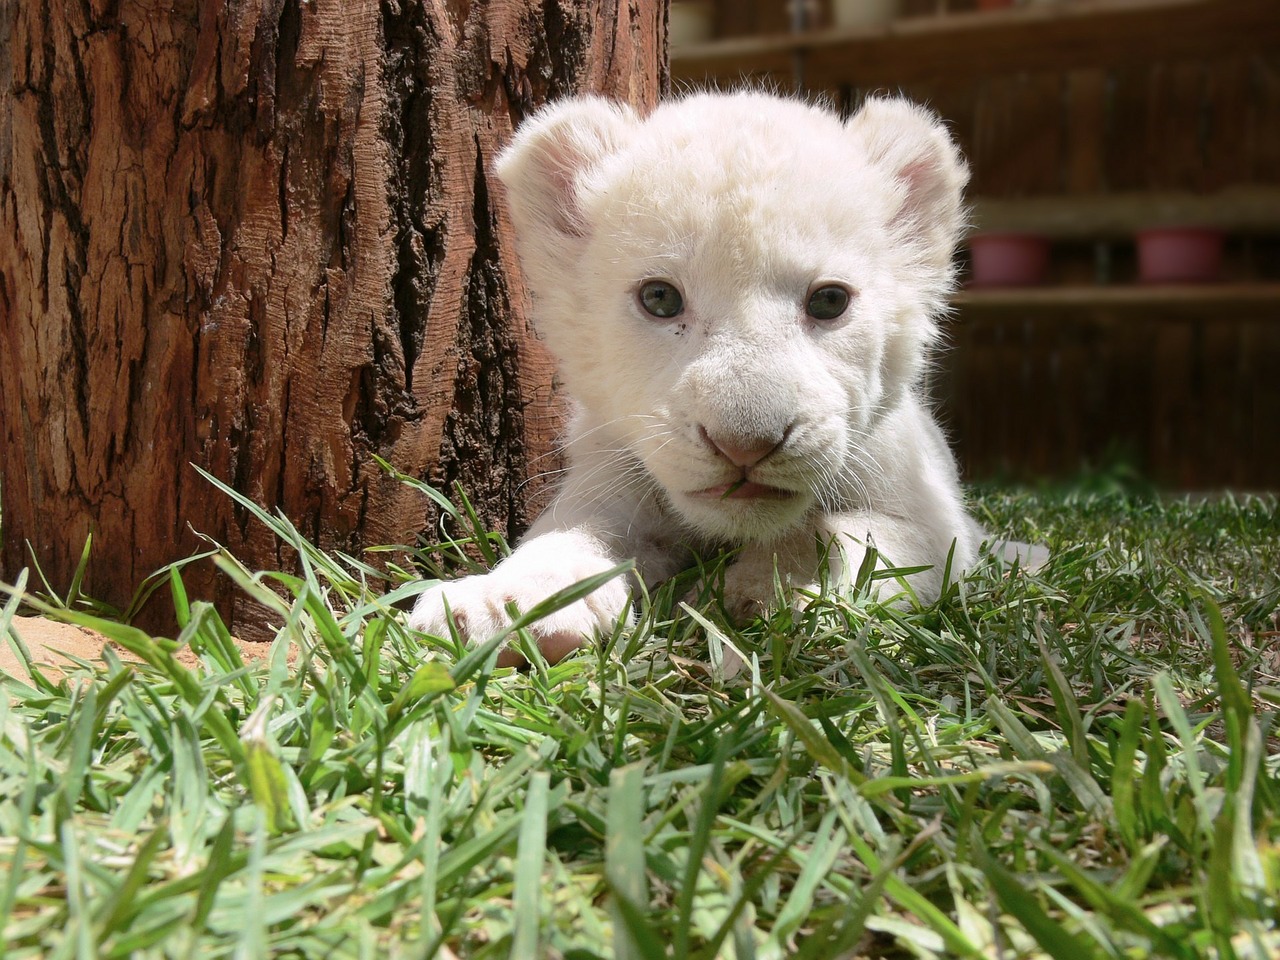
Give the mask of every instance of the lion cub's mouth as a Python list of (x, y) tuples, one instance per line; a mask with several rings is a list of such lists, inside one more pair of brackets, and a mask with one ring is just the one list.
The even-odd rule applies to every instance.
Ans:
[(717, 500), (759, 499), (778, 500), (788, 499), (797, 496), (796, 491), (774, 487), (743, 479), (739, 479), (732, 482), (718, 485), (697, 491), (692, 495), (702, 499)]

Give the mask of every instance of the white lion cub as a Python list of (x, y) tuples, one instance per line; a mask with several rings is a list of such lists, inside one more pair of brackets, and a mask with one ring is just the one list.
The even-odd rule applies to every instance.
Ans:
[[(965, 511), (953, 459), (918, 387), (953, 280), (952, 253), (962, 228), (965, 164), (943, 125), (927, 110), (901, 99), (871, 99), (846, 122), (824, 108), (761, 93), (705, 94), (665, 103), (643, 119), (625, 106), (589, 97), (554, 104), (522, 126), (499, 164), (535, 305), (535, 320), (577, 405), (567, 444), (568, 470), (561, 490), (515, 551), (490, 573), (441, 585), (420, 596), (410, 626), (441, 635), (448, 630), (446, 607), (467, 637), (479, 642), (509, 623), (507, 604), (526, 610), (556, 591), (632, 557), (645, 582), (661, 581), (717, 549), (738, 548), (725, 577), (726, 600), (742, 614), (773, 598), (775, 569), (794, 588), (812, 586), (827, 552), (833, 579), (851, 576), (873, 544), (884, 565), (929, 567), (910, 577), (917, 595), (936, 598), (949, 552), (957, 573), (975, 559), (982, 532)], [(553, 662), (628, 612), (629, 584), (621, 576), (534, 626), (541, 650)]]

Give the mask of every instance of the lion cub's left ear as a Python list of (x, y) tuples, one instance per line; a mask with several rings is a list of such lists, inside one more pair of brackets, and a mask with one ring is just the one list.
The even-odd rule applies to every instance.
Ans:
[(583, 206), (591, 187), (591, 179), (601, 163), (625, 144), (637, 121), (631, 107), (591, 95), (550, 104), (521, 125), (512, 141), (497, 160), (496, 171), (504, 186), (526, 267), (552, 263), (590, 230)]
[(891, 224), (901, 238), (917, 247), (929, 265), (946, 269), (965, 223), (961, 192), (968, 180), (968, 167), (945, 126), (933, 112), (902, 98), (869, 99), (846, 125), (858, 139), (872, 164), (889, 174), (900, 188), (899, 206)]

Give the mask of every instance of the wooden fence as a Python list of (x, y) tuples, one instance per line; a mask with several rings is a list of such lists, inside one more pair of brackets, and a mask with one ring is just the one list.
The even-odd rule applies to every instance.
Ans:
[(958, 450), (966, 476), (972, 479), (1061, 477), (1119, 461), (1164, 487), (1191, 490), (1230, 488), (1249, 490), (1280, 489), (1280, 320), (1273, 296), (1260, 296), (1255, 285), (1225, 285), (1208, 291), (1171, 289), (1161, 297), (1131, 296), (1124, 290), (1087, 298), (1053, 296), (1059, 291), (1019, 292), (964, 295), (951, 331), (951, 347), (939, 362), (932, 385), (939, 411)]

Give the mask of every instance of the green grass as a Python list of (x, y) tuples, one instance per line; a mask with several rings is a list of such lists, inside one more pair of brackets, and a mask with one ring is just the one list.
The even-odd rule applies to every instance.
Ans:
[[(933, 605), (903, 613), (860, 598), (827, 597), (738, 631), (725, 625), (713, 597), (698, 611), (680, 607), (687, 582), (668, 585), (642, 603), (640, 625), (552, 667), (537, 658), (527, 673), (493, 669), (494, 642), (476, 651), (407, 632), (393, 606), (418, 590), (394, 569), (391, 583), (365, 563), (315, 552), (282, 520), (263, 516), (304, 558), (300, 576), (250, 573), (223, 552), (218, 565), (272, 611), (280, 635), (265, 663), (244, 664), (214, 610), (185, 596), (179, 568), (165, 574), (182, 627), (177, 639), (157, 638), (50, 602), (52, 615), (101, 628), (129, 653), (25, 681), (6, 677), (0, 705), (0, 937), (6, 957), (840, 957), (1269, 958), (1280, 954), (1280, 789), (1277, 754), (1280, 525), (1275, 498), (1178, 501), (1123, 494), (992, 492), (976, 504), (994, 529), (1052, 545), (1052, 561), (1034, 576), (984, 565)], [(465, 566), (464, 545), (446, 544), (424, 562)], [(0, 617), (0, 630), (17, 646), (12, 595)], [(173, 656), (184, 645), (200, 657), (190, 668)]]

